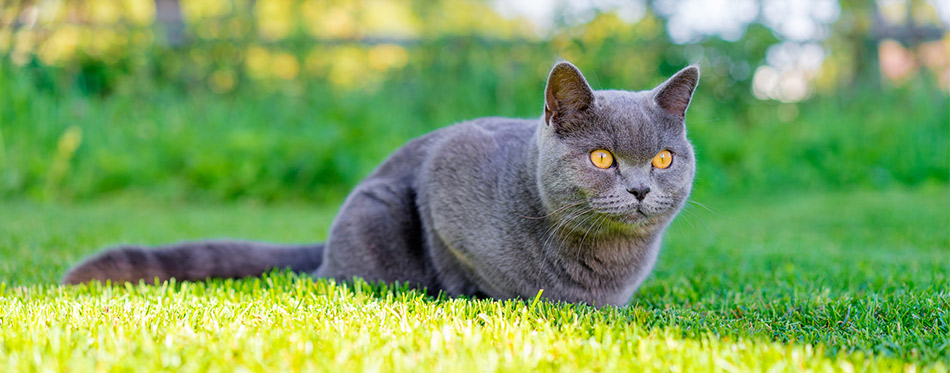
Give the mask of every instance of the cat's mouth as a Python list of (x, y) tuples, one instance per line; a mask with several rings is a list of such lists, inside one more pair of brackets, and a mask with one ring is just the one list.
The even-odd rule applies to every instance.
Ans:
[(654, 215), (644, 210), (643, 204), (632, 201), (624, 203), (614, 200), (609, 200), (603, 201), (597, 197), (589, 202), (591, 207), (595, 208), (601, 214), (609, 216), (613, 220), (619, 223), (630, 225), (637, 225), (643, 223)]
[(625, 222), (632, 224), (639, 223), (646, 220), (650, 217), (638, 207), (632, 212), (628, 213), (623, 216)]
[(651, 215), (645, 212), (638, 206), (638, 207), (624, 211), (608, 211), (603, 212), (617, 222), (629, 225), (638, 225), (643, 223), (650, 219)]

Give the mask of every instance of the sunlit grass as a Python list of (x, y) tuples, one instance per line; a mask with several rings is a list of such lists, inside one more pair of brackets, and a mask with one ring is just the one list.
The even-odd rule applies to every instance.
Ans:
[(713, 367), (722, 370), (947, 370), (950, 357), (950, 293), (950, 190), (946, 186), (911, 191), (862, 192), (776, 197), (735, 197), (701, 202), (710, 209), (693, 205), (669, 231), (667, 244), (654, 273), (628, 307), (599, 309), (537, 301), (503, 301), (434, 297), (399, 286), (328, 283), (286, 273), (273, 273), (259, 279), (142, 285), (62, 287), (53, 283), (69, 264), (105, 245), (125, 242), (160, 243), (211, 235), (296, 242), (322, 238), (333, 210), (301, 206), (185, 206), (126, 199), (68, 206), (0, 203), (0, 365), (0, 371), (59, 370), (324, 370), (339, 371), (366, 370), (576, 370), (627, 371), (647, 368), (688, 371)]
[(343, 287), (280, 274), (259, 280), (170, 285), (158, 287), (132, 286), (113, 288), (103, 287), (6, 289), (3, 294), (3, 340), (0, 345), (0, 367), (7, 371), (21, 371), (39, 367), (58, 369), (182, 369), (193, 370), (245, 368), (264, 371), (309, 369), (358, 370), (383, 368), (411, 371), (421, 368), (440, 371), (447, 369), (489, 371), (501, 368), (519, 371), (543, 368), (580, 369), (612, 371), (673, 366), (687, 370), (705, 367), (732, 369), (867, 367), (899, 369), (906, 364), (898, 359), (854, 354), (828, 359), (825, 348), (806, 345), (787, 345), (743, 338), (719, 338), (708, 331), (697, 337), (685, 337), (678, 326), (649, 328), (636, 321), (652, 316), (641, 307), (602, 310), (532, 301), (526, 302), (427, 298), (419, 292), (367, 286)]

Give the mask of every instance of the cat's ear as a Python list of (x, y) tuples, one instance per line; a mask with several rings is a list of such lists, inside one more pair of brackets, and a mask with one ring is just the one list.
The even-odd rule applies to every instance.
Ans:
[(561, 61), (554, 66), (549, 75), (545, 90), (544, 118), (547, 124), (555, 123), (560, 117), (585, 110), (590, 107), (594, 99), (593, 91), (578, 68), (566, 61)]
[(662, 110), (679, 117), (685, 117), (685, 113), (690, 103), (694, 91), (699, 81), (700, 72), (698, 66), (692, 65), (683, 69), (663, 83), (654, 89), (654, 100)]

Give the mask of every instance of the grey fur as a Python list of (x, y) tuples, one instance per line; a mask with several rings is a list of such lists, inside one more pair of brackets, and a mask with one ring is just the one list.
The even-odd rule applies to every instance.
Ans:
[[(90, 258), (67, 273), (64, 283), (78, 283), (93, 280), (131, 281), (173, 278), (195, 280), (211, 277), (239, 277), (257, 275), (271, 267), (287, 267), (345, 281), (359, 277), (369, 281), (402, 282), (453, 295), (476, 295), (501, 299), (533, 297), (542, 288), (544, 297), (554, 300), (602, 305), (624, 305), (650, 272), (657, 257), (663, 232), (688, 198), (695, 171), (693, 148), (686, 138), (685, 113), (699, 77), (699, 69), (690, 65), (653, 90), (636, 92), (611, 90), (593, 92), (576, 66), (562, 60), (552, 69), (545, 92), (544, 113), (541, 119), (482, 118), (437, 130), (414, 140), (397, 150), (349, 194), (332, 226), (325, 245), (286, 247), (244, 242), (188, 242), (156, 250), (121, 247)], [(607, 169), (596, 168), (590, 161), (589, 152), (604, 148), (614, 155), (615, 165)], [(651, 159), (664, 148), (674, 154), (672, 166), (663, 170), (651, 166)]]

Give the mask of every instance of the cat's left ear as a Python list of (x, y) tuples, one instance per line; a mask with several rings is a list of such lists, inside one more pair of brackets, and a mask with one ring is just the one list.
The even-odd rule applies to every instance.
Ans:
[(593, 91), (578, 68), (566, 61), (561, 61), (554, 66), (550, 72), (545, 90), (544, 118), (546, 124), (558, 123), (561, 117), (584, 111), (591, 106), (594, 100)]
[(683, 118), (690, 103), (694, 91), (699, 81), (700, 72), (698, 66), (692, 65), (683, 69), (663, 83), (654, 89), (654, 100), (658, 105), (662, 109), (668, 113)]

